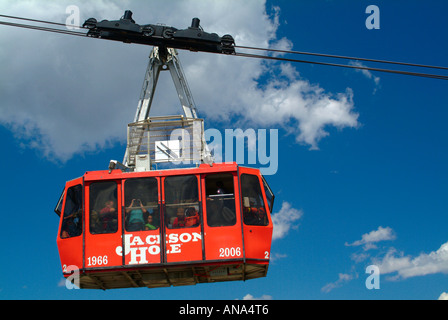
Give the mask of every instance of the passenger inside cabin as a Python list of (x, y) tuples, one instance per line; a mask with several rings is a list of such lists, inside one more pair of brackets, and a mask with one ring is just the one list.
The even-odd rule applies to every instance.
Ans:
[(141, 231), (145, 229), (144, 213), (146, 214), (147, 212), (140, 199), (132, 199), (130, 206), (126, 209), (127, 219), (127, 231)]
[(157, 228), (154, 224), (153, 217), (150, 213), (147, 218), (147, 223), (145, 225), (145, 230), (156, 230)]
[(224, 185), (222, 181), (217, 181), (216, 185), (217, 185), (216, 195), (217, 194), (227, 194), (227, 192), (224, 187)]
[(206, 204), (207, 224), (214, 227), (235, 225), (236, 221), (236, 214), (234, 192), (233, 174), (212, 174), (205, 177), (206, 192)]
[(102, 233), (103, 229), (103, 225), (100, 219), (99, 215), (96, 211), (92, 210), (92, 211), (90, 214), (90, 231), (93, 235), (94, 234)]
[(69, 238), (70, 236), (70, 235), (67, 230), (68, 229), (63, 229), (61, 233), (61, 237), (62, 239)]
[(267, 225), (267, 218), (265, 209), (261, 206), (257, 206), (254, 202), (250, 202), (250, 204), (248, 204), (248, 198), (244, 198), (243, 209), (243, 213), (244, 223), (248, 225), (261, 225), (259, 226)]
[(61, 238), (65, 238), (77, 236), (81, 234), (82, 232), (82, 210), (79, 210), (75, 211), (69, 215), (64, 217), (64, 224), (62, 229)]
[(115, 207), (114, 201), (110, 200), (109, 200), (105, 202), (105, 207), (99, 211), (99, 218), (101, 222), (103, 231), (103, 233), (111, 233), (116, 231), (117, 229), (117, 211)]
[(185, 227), (195, 227), (199, 225), (200, 221), (198, 212), (192, 207), (190, 207), (185, 210)]
[(199, 214), (198, 214), (197, 210), (193, 207), (189, 207), (185, 209), (183, 207), (179, 207), (177, 210), (177, 216), (174, 220), (172, 226), (173, 228), (194, 227), (198, 226), (200, 222)]
[(181, 228), (185, 227), (185, 213), (183, 208), (181, 207), (180, 206), (177, 210), (177, 217), (174, 219), (173, 224), (173, 228)]

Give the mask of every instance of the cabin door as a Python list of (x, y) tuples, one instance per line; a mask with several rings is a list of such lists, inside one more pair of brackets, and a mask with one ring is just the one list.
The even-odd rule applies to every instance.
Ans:
[(113, 267), (122, 265), (121, 247), (122, 245), (121, 204), (121, 185), (120, 181), (98, 181), (94, 182), (86, 182), (85, 190), (86, 204), (86, 219), (84, 255), (84, 265), (86, 269), (103, 268)]
[(164, 251), (164, 262), (169, 263), (199, 261), (203, 260), (202, 221), (202, 212), (200, 202), (199, 182), (197, 175), (185, 175), (181, 176), (169, 176), (162, 178), (162, 192), (163, 214), (164, 218), (163, 222), (164, 233), (162, 243), (165, 246)]
[(270, 250), (273, 228), (272, 222), (270, 218), (270, 213), (264, 190), (261, 177), (258, 171), (250, 168), (241, 168), (240, 173), (241, 197), (242, 210), (245, 251), (245, 258), (249, 259), (269, 261), (270, 257)]
[(222, 173), (204, 174), (201, 178), (202, 192), (204, 212), (204, 228), (205, 254), (206, 260), (218, 260), (243, 259), (243, 250), (241, 220), (239, 198), (238, 177), (236, 172), (229, 173)]
[(160, 192), (160, 179), (153, 177), (140, 178), (126, 179), (123, 184), (124, 192), (123, 200), (124, 206), (122, 210), (123, 214), (124, 236), (125, 256), (124, 265), (155, 264), (161, 263), (162, 259), (161, 239)]

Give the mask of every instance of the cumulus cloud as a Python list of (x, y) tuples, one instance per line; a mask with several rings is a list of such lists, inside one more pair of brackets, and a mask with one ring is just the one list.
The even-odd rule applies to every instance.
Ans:
[[(0, 124), (8, 127), (22, 144), (39, 150), (45, 157), (59, 161), (66, 161), (74, 155), (109, 147), (117, 143), (125, 143), (127, 124), (133, 119), (151, 47), (90, 39), (0, 26), (0, 40), (4, 45), (0, 51), (2, 70), (0, 77)], [(291, 65), (246, 58), (180, 51), (179, 55), (201, 116), (220, 121), (225, 125), (234, 127), (235, 121), (256, 127), (282, 127), (289, 133), (294, 134), (298, 143), (317, 149), (319, 141), (328, 135), (327, 127), (354, 128), (358, 126), (358, 114), (354, 110), (353, 93), (348, 87), (345, 92), (329, 93), (318, 84), (313, 84), (302, 78), (297, 70)], [(98, 1), (76, 0), (46, 1), (42, 0), (19, 1), (6, 0), (0, 3), (0, 11), (4, 14), (28, 17), (65, 23), (67, 6), (74, 5), (80, 7), (81, 23), (89, 17), (112, 20), (120, 18), (126, 8), (132, 10), (137, 23), (162, 23), (180, 28), (189, 27), (192, 17), (199, 17), (204, 30), (221, 34), (233, 34), (238, 45), (278, 48), (293, 48), (290, 39), (277, 37), (281, 9), (277, 7), (267, 12), (264, 0), (242, 2), (238, 0), (203, 2), (199, 4), (194, 0), (181, 0), (151, 2), (135, 1), (102, 0)], [(152, 115), (181, 114), (182, 110), (169, 75), (161, 74), (151, 113)]]
[(376, 249), (375, 243), (382, 241), (391, 240), (395, 240), (396, 236), (392, 228), (388, 227), (383, 228), (381, 225), (378, 229), (362, 235), (361, 239), (353, 242), (354, 243), (345, 243), (346, 246), (359, 246), (363, 245), (365, 251), (372, 249)]
[[(448, 242), (441, 245), (439, 249), (427, 253), (423, 252), (416, 256), (409, 255), (391, 246), (385, 246), (376, 251), (372, 249), (378, 249), (376, 244), (381, 241), (388, 241), (396, 239), (396, 235), (392, 228), (380, 226), (378, 229), (362, 235), (360, 240), (357, 240), (351, 243), (345, 243), (346, 246), (354, 247), (358, 247), (362, 246), (362, 252), (356, 252), (351, 254), (351, 260), (356, 263), (352, 266), (353, 270), (360, 263), (364, 268), (368, 265), (374, 265), (378, 267), (381, 275), (388, 275), (385, 280), (393, 280), (404, 279), (438, 273), (448, 274)], [(350, 274), (340, 273), (337, 281), (328, 284), (322, 288), (322, 292), (328, 292), (343, 285), (355, 277)], [(446, 297), (443, 292), (441, 298)]]
[(422, 253), (415, 257), (399, 252), (394, 248), (390, 248), (386, 255), (382, 258), (376, 258), (372, 260), (379, 267), (381, 274), (395, 274), (395, 278), (400, 278), (404, 279), (417, 276), (424, 276), (424, 275), (440, 273), (448, 274), (448, 242), (446, 242), (438, 249), (429, 253)]
[(272, 216), (273, 228), (274, 226), (272, 239), (275, 240), (285, 237), (291, 228), (297, 228), (297, 221), (303, 216), (303, 211), (293, 208), (290, 203), (286, 202), (282, 202), (282, 206), (279, 212), (273, 214)]
[(354, 278), (354, 276), (350, 274), (343, 273), (339, 273), (338, 278), (335, 282), (329, 283), (325, 285), (325, 286), (321, 288), (321, 291), (325, 293), (328, 293), (334, 289), (340, 287), (344, 284), (348, 282)]
[[(358, 264), (372, 258), (368, 251), (372, 249), (377, 249), (377, 243), (383, 241), (388, 241), (397, 239), (395, 233), (392, 228), (379, 226), (378, 229), (369, 232), (362, 235), (360, 240), (357, 240), (351, 243), (346, 242), (344, 246), (353, 247), (357, 247), (362, 246), (363, 252), (356, 252), (351, 254), (351, 260)], [(339, 273), (338, 279), (334, 282), (329, 283), (322, 287), (321, 291), (327, 293), (333, 290), (342, 286), (357, 277), (356, 271), (351, 273)], [(353, 264), (352, 269), (356, 268)]]

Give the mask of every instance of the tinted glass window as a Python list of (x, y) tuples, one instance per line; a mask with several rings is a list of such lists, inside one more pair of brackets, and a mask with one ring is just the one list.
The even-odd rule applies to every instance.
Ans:
[(266, 197), (268, 202), (270, 212), (272, 213), (273, 206), (275, 197), (272, 191), (267, 183), (267, 182), (263, 176), (262, 175), (262, 180)]
[(62, 211), (63, 200), (65, 193), (64, 191), (63, 191), (58, 201), (54, 210), (58, 216), (60, 216)]
[(132, 231), (155, 230), (159, 228), (160, 223), (160, 219), (158, 201), (158, 186), (157, 179), (153, 178), (140, 178), (136, 179), (129, 179), (125, 181), (124, 189), (125, 193), (125, 227), (126, 231)]
[(234, 192), (233, 174), (212, 174), (205, 177), (207, 221), (208, 226), (214, 227), (221, 226), (230, 226), (236, 224), (236, 216)]
[(117, 196), (117, 186), (116, 182), (97, 182), (90, 184), (90, 193), (89, 197), (90, 203), (89, 221), (90, 225), (90, 233), (95, 234), (115, 233), (118, 229), (118, 219)]
[(179, 176), (167, 177), (164, 184), (165, 190), (165, 201), (166, 207), (165, 218), (165, 222), (168, 228), (177, 228), (194, 227), (200, 225), (200, 220), (198, 196), (198, 184), (197, 177), (193, 175), (187, 176)]
[(66, 199), (64, 209), (64, 213), (62, 218), (61, 233), (61, 238), (68, 238), (78, 236), (82, 234), (82, 228), (83, 196), (83, 191), (81, 185), (76, 185), (78, 186), (70, 187), (67, 191)]
[(258, 177), (254, 175), (244, 174), (241, 177), (241, 187), (243, 210), (243, 219), (245, 224), (250, 225), (258, 225), (265, 226), (269, 224), (264, 204), (263, 197)]

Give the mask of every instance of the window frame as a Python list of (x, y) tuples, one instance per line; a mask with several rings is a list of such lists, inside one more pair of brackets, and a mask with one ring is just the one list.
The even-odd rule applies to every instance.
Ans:
[[(205, 212), (207, 222), (207, 226), (212, 228), (227, 227), (231, 227), (236, 225), (237, 221), (237, 206), (240, 204), (236, 202), (235, 195), (235, 184), (234, 180), (235, 176), (230, 172), (218, 172), (214, 173), (209, 173), (204, 175), (205, 201), (205, 206), (206, 214)], [(224, 199), (221, 201), (229, 200), (233, 200), (233, 207), (232, 209), (227, 206), (225, 206), (223, 201), (221, 211), (225, 207), (232, 211), (232, 217), (231, 224), (210, 224), (214, 217), (209, 216), (209, 206), (210, 202), (209, 196), (211, 199), (210, 194), (207, 194), (207, 179), (214, 176), (229, 176), (233, 188), (231, 193), (224, 194), (222, 197), (229, 195), (232, 195), (232, 198), (228, 199)], [(222, 196), (217, 196), (218, 199)]]
[[(265, 192), (266, 200), (267, 200), (270, 213), (272, 213), (273, 206), (274, 204), (275, 196), (267, 181), (263, 175), (261, 175), (263, 185)], [(269, 200), (268, 195), (268, 191), (271, 196), (271, 197)]]
[(61, 196), (60, 196), (56, 205), (54, 209), (54, 212), (60, 217), (62, 213), (63, 208), (63, 204), (65, 193), (65, 187), (62, 191)]
[[(88, 196), (89, 198), (89, 234), (97, 236), (95, 235), (115, 234), (120, 231), (118, 226), (119, 214), (120, 208), (118, 207), (119, 201), (118, 187), (119, 183), (113, 180), (104, 180), (102, 181), (95, 181), (89, 184), (89, 192)], [(92, 227), (95, 223), (92, 223), (92, 216), (93, 210), (98, 214), (98, 220), (101, 210), (96, 211), (94, 208), (94, 204), (96, 207), (96, 203), (98, 200), (98, 195), (95, 195), (96, 197), (94, 201), (92, 201), (92, 186), (103, 184), (103, 185), (108, 184), (114, 184), (115, 188), (113, 192), (115, 195), (115, 200), (108, 200), (105, 202), (114, 201), (115, 203), (115, 209), (116, 221), (114, 227), (115, 227), (114, 231), (106, 231), (107, 229), (103, 230), (102, 232), (98, 232), (92, 231)]]
[[(65, 202), (63, 206), (63, 215), (61, 215), (62, 222), (61, 223), (61, 227), (60, 231), (59, 236), (62, 239), (74, 238), (82, 235), (84, 226), (83, 227), (84, 209), (84, 203), (83, 184), (77, 184), (72, 186), (67, 189), (67, 194), (64, 189), (62, 196), (64, 198), (65, 195)], [(80, 226), (76, 226), (76, 229), (79, 234), (71, 235), (69, 231), (70, 225), (68, 220), (66, 219), (75, 214), (75, 210), (79, 214), (80, 212), (80, 217), (77, 217), (79, 222), (80, 222)], [(80, 202), (73, 206), (74, 201), (72, 200), (72, 196), (69, 190), (73, 190), (77, 193), (76, 198), (78, 198), (76, 202)], [(69, 211), (67, 206), (69, 205), (68, 198), (70, 198), (70, 204), (74, 207)], [(67, 232), (68, 236), (63, 236), (63, 231)], [(81, 190), (75, 190), (75, 188), (79, 189)], [(59, 200), (58, 206), (60, 202)], [(75, 206), (78, 205), (78, 207)]]
[[(148, 231), (155, 230), (159, 230), (162, 223), (160, 213), (160, 206), (159, 199), (160, 189), (159, 180), (155, 177), (137, 177), (135, 178), (129, 178), (123, 181), (123, 211), (124, 231), (129, 233), (130, 232)], [(155, 182), (156, 190), (155, 199), (156, 197), (155, 205), (143, 205), (147, 211), (142, 213), (144, 222), (143, 223), (143, 230), (129, 230), (128, 216), (131, 212), (127, 213), (128, 205), (128, 189), (132, 189), (134, 187), (127, 186), (128, 182), (130, 183), (138, 181), (143, 181), (145, 180), (149, 181), (152, 180)], [(147, 217), (150, 215), (148, 211), (149, 208), (157, 208), (157, 212), (152, 214), (153, 217), (157, 219), (157, 227), (155, 224), (156, 229), (146, 230), (145, 225), (147, 221)], [(131, 205), (133, 196), (131, 196), (129, 200), (129, 206)]]
[[(254, 174), (246, 173), (242, 173), (240, 177), (241, 181), (240, 180), (241, 186), (241, 198), (243, 218), (243, 223), (247, 226), (260, 226), (264, 227), (268, 226), (270, 222), (268, 213), (267, 213), (265, 200), (263, 195), (263, 191), (260, 182), (259, 176)], [(253, 177), (257, 181), (256, 185), (258, 190), (254, 190), (257, 192), (256, 198), (263, 206), (257, 206), (258, 213), (260, 208), (263, 208), (264, 212), (264, 223), (260, 224), (261, 223), (249, 223), (248, 218), (251, 211), (245, 213), (245, 207), (250, 209), (253, 207), (247, 207), (244, 205), (245, 191), (243, 180), (246, 176), (249, 177)], [(254, 213), (254, 219), (256, 216)]]
[[(163, 217), (165, 229), (173, 230), (178, 229), (183, 229), (201, 227), (202, 223), (201, 205), (201, 201), (199, 199), (199, 188), (200, 184), (198, 176), (195, 174), (188, 174), (184, 175), (178, 175), (166, 176), (163, 180), (163, 192), (164, 210)], [(196, 201), (184, 203), (182, 203), (183, 199), (177, 203), (172, 203), (168, 202), (167, 197), (167, 180), (178, 178), (182, 177), (194, 177), (195, 181), (195, 190)], [(188, 209), (188, 207), (194, 207), (198, 217), (197, 223), (190, 226), (173, 226), (174, 222), (176, 219), (176, 212), (173, 216), (173, 213), (168, 214), (167, 208), (173, 208), (174, 207), (178, 208), (185, 207), (184, 214)], [(173, 220), (173, 223), (170, 221)]]

